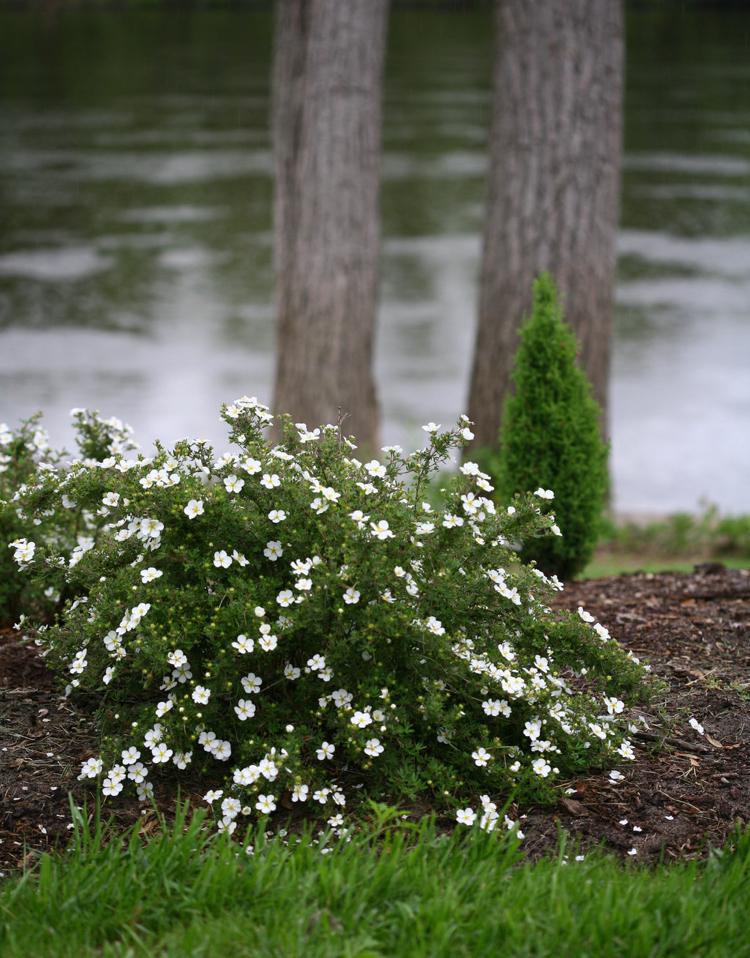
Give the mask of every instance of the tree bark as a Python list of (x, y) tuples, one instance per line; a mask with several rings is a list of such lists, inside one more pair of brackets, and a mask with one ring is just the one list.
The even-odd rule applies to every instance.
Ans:
[(475, 446), (496, 446), (521, 321), (532, 305), (532, 282), (543, 269), (552, 273), (564, 298), (566, 318), (579, 338), (582, 364), (592, 382), (595, 397), (604, 411), (602, 426), (605, 433), (619, 188), (624, 43), (621, 0), (496, 0), (496, 51), (488, 192), (480, 286), (479, 320), (468, 413), (474, 422)]
[(274, 408), (312, 426), (337, 422), (339, 408), (348, 415), (343, 432), (355, 435), (360, 445), (374, 447), (378, 444), (378, 415), (372, 367), (373, 340), (378, 288), (381, 98), (388, 0), (277, 0), (272, 90), (272, 126), (276, 174), (275, 209), (278, 333)]

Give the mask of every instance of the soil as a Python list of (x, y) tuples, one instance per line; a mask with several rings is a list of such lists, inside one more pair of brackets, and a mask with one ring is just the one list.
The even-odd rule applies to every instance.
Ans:
[[(728, 570), (718, 563), (704, 563), (693, 573), (637, 574), (571, 583), (556, 599), (559, 607), (587, 609), (663, 681), (665, 690), (629, 717), (641, 730), (633, 735), (637, 760), (618, 766), (625, 779), (613, 784), (607, 769), (560, 785), (557, 806), (511, 808), (510, 814), (520, 817), (525, 836), (522, 847), (531, 860), (558, 847), (560, 827), (587, 849), (599, 845), (614, 853), (645, 863), (705, 857), (710, 847), (724, 847), (731, 832), (750, 821), (750, 570)], [(36, 648), (15, 631), (0, 632), (0, 873), (34, 863), (40, 852), (64, 846), (70, 836), (71, 803), (93, 809), (97, 803), (91, 781), (77, 781), (81, 761), (97, 752), (97, 737), (85, 699), (61, 700), (53, 674), (43, 665)], [(158, 827), (157, 817), (136, 800), (117, 798), (108, 808), (119, 828), (140, 820), (140, 830), (146, 834)], [(205, 790), (218, 784), (198, 775), (182, 784), (182, 796), (200, 807)], [(278, 826), (295, 826), (283, 801), (273, 818)], [(156, 782), (155, 797), (161, 808), (165, 806), (169, 782)], [(437, 826), (448, 831), (456, 822), (440, 815)], [(427, 806), (411, 807), (412, 819), (430, 811)], [(701, 723), (704, 735), (689, 726), (690, 717)]]

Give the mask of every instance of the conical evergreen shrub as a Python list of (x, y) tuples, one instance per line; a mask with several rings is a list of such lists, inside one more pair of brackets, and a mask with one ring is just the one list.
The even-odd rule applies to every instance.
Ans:
[(514, 494), (542, 489), (554, 491), (553, 509), (562, 535), (525, 541), (521, 555), (524, 562), (535, 560), (544, 572), (567, 580), (581, 571), (590, 560), (598, 540), (608, 482), (607, 460), (608, 448), (600, 437), (600, 406), (595, 402), (587, 375), (576, 364), (578, 345), (571, 328), (565, 323), (554, 280), (544, 272), (534, 284), (533, 313), (524, 325), (512, 375), (516, 392), (507, 400), (501, 429), (498, 491), (499, 501), (508, 501)]

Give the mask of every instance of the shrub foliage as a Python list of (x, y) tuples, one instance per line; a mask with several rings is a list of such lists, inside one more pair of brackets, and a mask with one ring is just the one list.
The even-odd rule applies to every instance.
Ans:
[[(55, 504), (35, 512), (31, 521), (18, 501), (29, 487), (35, 485), (44, 471), (59, 468), (67, 453), (50, 449), (48, 432), (42, 425), (40, 411), (24, 421), (14, 430), (0, 422), (0, 542), (7, 543), (26, 538), (32, 526), (34, 543), (42, 542), (69, 555), (87, 550), (95, 542), (91, 534), (97, 527), (96, 517), (86, 508), (78, 508), (65, 497)], [(62, 597), (73, 597), (73, 591), (61, 569), (47, 574), (43, 583), (37, 578), (22, 575), (14, 555), (3, 548), (0, 552), (0, 624), (9, 625), (19, 618), (22, 608), (39, 616), (48, 616)], [(131, 437), (132, 429), (115, 418), (105, 420), (96, 412), (75, 408), (71, 413), (74, 419), (77, 445), (83, 462), (89, 465), (100, 462), (107, 456), (119, 455), (138, 446)]]
[(580, 572), (591, 559), (599, 537), (604, 503), (608, 485), (607, 448), (600, 436), (600, 408), (594, 399), (585, 372), (575, 364), (578, 348), (574, 334), (564, 321), (554, 282), (549, 274), (543, 273), (534, 285), (533, 313), (521, 331), (521, 343), (516, 356), (513, 377), (515, 392), (506, 402), (500, 438), (498, 494), (501, 500), (510, 501), (515, 493), (527, 493), (539, 486), (554, 490), (557, 524), (563, 535), (525, 541), (521, 555), (524, 562), (535, 560), (544, 571), (568, 579)]
[(106, 796), (134, 786), (144, 799), (155, 776), (178, 783), (180, 770), (197, 764), (226, 777), (221, 827), (232, 830), (237, 813), (271, 812), (283, 796), (327, 815), (358, 804), (366, 795), (397, 800), (426, 794), (436, 806), (457, 808), (482, 792), (544, 797), (557, 777), (633, 756), (621, 718), (624, 697), (640, 689), (644, 672), (587, 613), (550, 612), (549, 602), (558, 582), (519, 562), (508, 542), (549, 533), (555, 517), (540, 512), (543, 495), (523, 493), (504, 511), (483, 494), (493, 488), (476, 465), (465, 461), (445, 492), (445, 507), (437, 511), (424, 500), (429, 477), (472, 436), (465, 420), (445, 434), (430, 423), (426, 448), (407, 456), (397, 447), (384, 447), (384, 461), (359, 462), (337, 425), (315, 429), (284, 419), (280, 444), (273, 446), (263, 434), (271, 418), (265, 406), (245, 397), (222, 410), (235, 449), (219, 456), (204, 442), (181, 441), (170, 451), (157, 444), (156, 456), (128, 459), (106, 446), (64, 468), (45, 468), (17, 500), (28, 517), (53, 510), (87, 517), (87, 548), (33, 540), (30, 531), (12, 543), (18, 565), (41, 582), (61, 576), (78, 597), (67, 601), (55, 627), (30, 630), (68, 679), (66, 694), (86, 688), (100, 695), (101, 757), (84, 762), (81, 776), (102, 777)]

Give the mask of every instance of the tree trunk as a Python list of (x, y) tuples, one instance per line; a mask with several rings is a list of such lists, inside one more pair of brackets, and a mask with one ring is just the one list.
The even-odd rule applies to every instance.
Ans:
[(272, 80), (272, 122), (276, 175), (275, 210), (278, 334), (274, 408), (312, 426), (337, 422), (339, 406), (348, 417), (343, 432), (355, 435), (360, 445), (374, 447), (378, 442), (378, 418), (372, 367), (373, 339), (377, 297), (379, 244), (379, 183), (382, 81), (388, 0), (277, 0), (274, 62)]
[(580, 341), (582, 364), (592, 382), (594, 394), (604, 412), (602, 426), (605, 430), (619, 185), (624, 45), (621, 0), (496, 0), (496, 53), (488, 194), (481, 276), (479, 321), (469, 406), (477, 446), (496, 446), (520, 324), (532, 306), (532, 282), (542, 270), (551, 271), (564, 298), (565, 315)]

